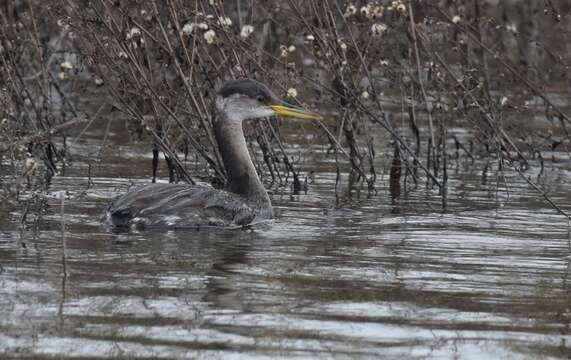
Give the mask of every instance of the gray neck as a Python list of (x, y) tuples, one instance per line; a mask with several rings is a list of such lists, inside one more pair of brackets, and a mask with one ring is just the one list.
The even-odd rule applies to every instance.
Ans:
[(217, 120), (215, 124), (215, 135), (219, 146), (220, 152), (228, 178), (226, 190), (241, 195), (258, 208), (271, 207), (270, 201), (266, 191), (258, 176), (250, 156), (245, 139), (241, 120), (230, 119), (225, 112), (219, 112)]

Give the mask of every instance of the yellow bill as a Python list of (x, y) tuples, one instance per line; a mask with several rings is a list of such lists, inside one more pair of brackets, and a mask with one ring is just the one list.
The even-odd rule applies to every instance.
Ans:
[(300, 108), (293, 107), (281, 105), (271, 105), (272, 110), (279, 116), (289, 117), (302, 119), (313, 120), (321, 120), (322, 116), (319, 115)]

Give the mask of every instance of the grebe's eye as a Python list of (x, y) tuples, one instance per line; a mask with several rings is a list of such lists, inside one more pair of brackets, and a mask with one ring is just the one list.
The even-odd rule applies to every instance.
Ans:
[(264, 103), (264, 100), (263, 96), (259, 95), (258, 97), (257, 95), (257, 101), (260, 103)]

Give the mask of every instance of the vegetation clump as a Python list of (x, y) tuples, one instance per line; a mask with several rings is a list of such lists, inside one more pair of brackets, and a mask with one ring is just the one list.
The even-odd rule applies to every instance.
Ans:
[[(570, 31), (569, 6), (565, 1), (431, 1), (415, 0), (383, 1), (306, 1), (298, 0), (251, 2), (235, 1), (108, 1), (31, 0), (2, 2), (0, 16), (0, 160), (2, 197), (14, 197), (26, 189), (47, 189), (53, 176), (64, 171), (70, 159), (66, 135), (96, 119), (99, 113), (85, 107), (81, 96), (105, 94), (100, 111), (121, 111), (134, 137), (151, 139), (154, 171), (161, 151), (168, 164), (170, 180), (193, 182), (197, 176), (221, 185), (226, 179), (212, 131), (214, 93), (224, 79), (250, 77), (266, 82), (293, 103), (325, 110), (327, 121), (316, 123), (314, 131), (323, 135), (336, 162), (337, 174), (350, 173), (339, 199), (346, 199), (364, 190), (373, 195), (378, 185), (378, 155), (385, 154), (391, 158), (391, 189), (425, 186), (439, 191), (445, 201), (449, 166), (460, 157), (470, 161), (477, 157), (485, 159), (483, 173), (491, 169), (519, 173), (535, 190), (563, 214), (567, 214), (549, 198), (540, 178), (551, 150), (568, 152), (568, 103), (555, 101), (568, 81), (569, 52), (560, 37)], [(279, 127), (264, 121), (251, 130), (250, 143), (262, 154), (258, 171), (274, 184), (292, 182), (298, 191), (304, 179), (295, 160), (288, 156), (280, 141)], [(188, 154), (206, 166), (202, 172), (190, 171)], [(379, 128), (392, 140), (381, 148), (375, 140)], [(526, 174), (531, 166), (542, 169), (534, 179)], [(469, 136), (458, 136), (458, 128), (466, 129)], [(310, 104), (298, 104), (299, 99), (312, 99)], [(548, 120), (523, 123), (522, 119)]]

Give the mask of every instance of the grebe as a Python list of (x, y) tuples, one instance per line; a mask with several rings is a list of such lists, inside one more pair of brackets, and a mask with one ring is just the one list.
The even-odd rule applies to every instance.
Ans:
[(274, 218), (270, 199), (257, 174), (248, 150), (241, 122), (247, 119), (259, 119), (277, 115), (305, 119), (321, 119), (319, 115), (290, 105), (279, 99), (264, 85), (252, 79), (245, 78), (236, 80), (227, 81), (217, 93), (216, 102), (217, 117), (214, 122), (214, 132), (227, 176), (227, 182), (225, 188), (221, 190), (206, 186), (183, 184), (151, 184), (138, 187), (117, 198), (107, 207), (103, 220), (104, 224), (117, 227), (130, 227), (141, 228), (152, 227), (191, 228), (206, 226), (226, 227), (247, 225), (256, 222)]

